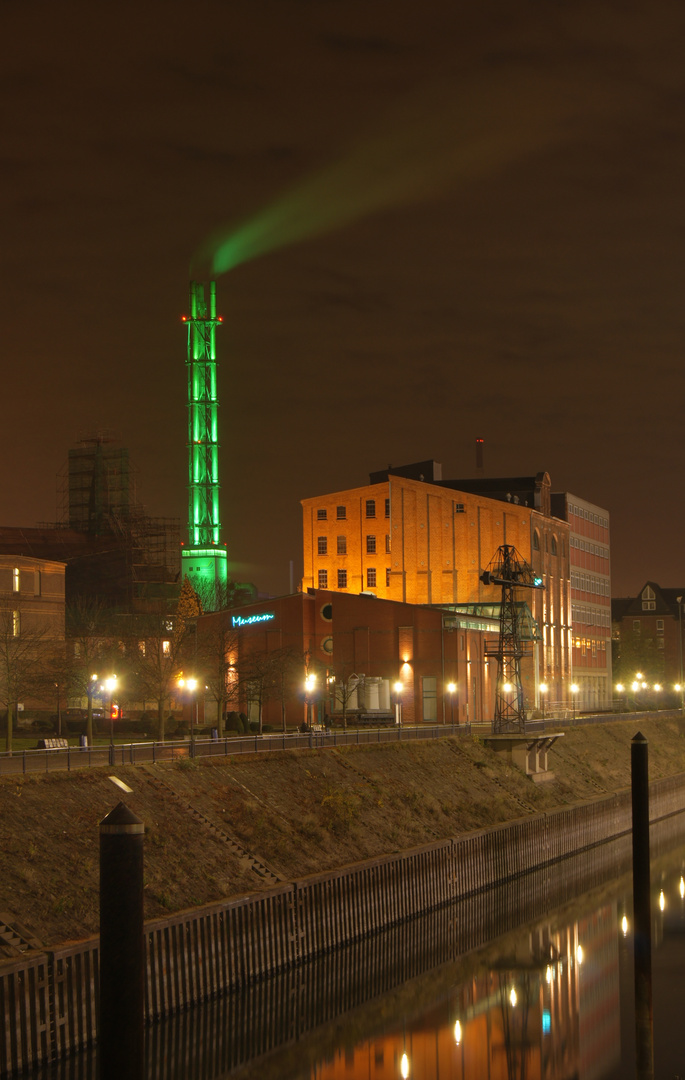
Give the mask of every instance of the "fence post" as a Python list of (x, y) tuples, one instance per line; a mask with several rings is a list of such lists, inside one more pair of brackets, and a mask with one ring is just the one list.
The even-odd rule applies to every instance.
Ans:
[(639, 731), (634, 737), (631, 744), (632, 847), (633, 863), (634, 951), (636, 1047), (637, 1080), (654, 1080), (653, 1048), (651, 944), (650, 867), (648, 751), (648, 741)]
[(143, 861), (144, 823), (121, 801), (100, 824), (100, 988), (99, 1043), (100, 1080), (143, 1080), (144, 1061), (145, 952), (143, 910)]

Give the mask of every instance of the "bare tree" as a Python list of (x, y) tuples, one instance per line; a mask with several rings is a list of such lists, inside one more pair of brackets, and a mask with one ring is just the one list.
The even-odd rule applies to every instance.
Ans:
[(339, 704), (342, 710), (343, 729), (347, 728), (347, 714), (349, 703), (356, 693), (360, 683), (360, 678), (351, 669), (349, 665), (342, 665), (334, 670), (329, 669), (328, 683), (333, 703)]
[(24, 625), (24, 612), (18, 602), (5, 601), (0, 603), (0, 702), (7, 710), (6, 751), (12, 753), (14, 713), (18, 701), (30, 695), (39, 696), (44, 688), (46, 652), (49, 640), (45, 628)]
[(67, 639), (63, 677), (69, 694), (87, 700), (86, 738), (89, 746), (93, 746), (93, 698), (98, 685), (98, 679), (104, 678), (103, 668), (113, 674), (115, 667), (121, 667), (121, 652), (119, 644), (119, 636), (116, 632), (109, 613), (101, 601), (79, 596), (66, 610), (66, 629)]
[(238, 704), (240, 693), (240, 679), (238, 669), (238, 663), (240, 640), (240, 631), (233, 627), (230, 614), (225, 610), (213, 616), (208, 627), (203, 627), (198, 641), (197, 652), (198, 670), (217, 705), (218, 729), (220, 737), (224, 735), (224, 721), (228, 704)]

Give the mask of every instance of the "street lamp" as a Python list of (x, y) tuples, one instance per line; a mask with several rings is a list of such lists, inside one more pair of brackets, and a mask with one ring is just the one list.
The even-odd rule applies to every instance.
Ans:
[[(191, 747), (194, 747), (195, 731), (195, 726), (197, 722), (197, 696), (195, 695), (198, 685), (198, 680), (193, 677), (186, 679), (181, 677), (178, 681), (178, 685), (181, 689), (186, 688), (190, 694), (190, 733)], [(191, 756), (193, 756), (192, 749)]]
[(311, 728), (312, 710), (312, 698), (316, 685), (316, 675), (311, 673), (306, 676), (304, 685), (305, 691), (305, 697), (307, 721), (308, 726)]
[(112, 675), (105, 680), (105, 688), (107, 689), (109, 696), (110, 731), (110, 744), (112, 747), (114, 743), (113, 734), (114, 727), (113, 720), (112, 695), (117, 683), (117, 675)]
[(397, 726), (401, 726), (402, 722), (402, 715), (401, 711), (402, 707), (401, 702), (401, 696), (403, 689), (403, 683), (399, 680), (394, 683), (393, 688), (396, 696), (395, 705), (395, 722)]
[(576, 716), (576, 696), (579, 692), (579, 688), (577, 684), (573, 683), (570, 688), (572, 696), (573, 708), (573, 721), (575, 724)]
[[(618, 696), (624, 693), (625, 687), (621, 682), (617, 683), (615, 689)], [(619, 714), (622, 710), (620, 707), (620, 701), (619, 704)]]
[(450, 696), (451, 718), (451, 725), (454, 726), (454, 696), (456, 692), (457, 688), (457, 684), (454, 682), (449, 682), (447, 685), (447, 690)]
[(659, 694), (662, 688), (661, 684), (655, 682), (654, 689), (656, 697), (656, 711), (659, 712)]
[(545, 703), (546, 697), (548, 690), (547, 684), (543, 682), (539, 686), (539, 693), (541, 697), (542, 713), (542, 718), (544, 723), (545, 717)]

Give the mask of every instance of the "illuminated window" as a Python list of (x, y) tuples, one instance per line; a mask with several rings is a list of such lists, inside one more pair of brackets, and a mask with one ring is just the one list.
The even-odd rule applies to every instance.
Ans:
[(375, 535), (366, 535), (366, 550), (367, 554), (376, 554), (376, 539)]
[(375, 518), (376, 514), (375, 505), (375, 500), (366, 500), (366, 518)]
[(347, 588), (347, 569), (338, 569), (337, 574), (338, 588)]
[(387, 534), (385, 538), (385, 549), (386, 553), (390, 553), (391, 551), (391, 539), (389, 534)]
[(164, 656), (170, 655), (171, 651), (171, 642), (168, 640), (162, 640), (162, 652)]
[(386, 497), (385, 502), (385, 518), (390, 518), (390, 499)]
[(337, 536), (337, 555), (344, 555), (347, 553), (346, 544), (346, 536)]
[(144, 657), (146, 654), (146, 643), (144, 640), (140, 640), (142, 641), (139, 641), (139, 648), (140, 654)]
[(20, 613), (17, 609), (12, 612), (12, 633), (14, 637), (19, 637), (21, 630), (21, 618)]
[(389, 587), (390, 583), (390, 576), (391, 572), (390, 568), (386, 568), (386, 587)]
[(20, 592), (20, 569), (15, 567), (13, 570), (13, 592)]
[(336, 514), (338, 520), (346, 520), (346, 506), (339, 505), (337, 508), (337, 516)]
[(327, 588), (327, 570), (318, 570), (318, 587), (322, 589)]
[(318, 508), (317, 511), (317, 520), (327, 520), (327, 512), (326, 508)]
[(327, 555), (327, 538), (319, 536), (317, 541), (318, 553), (319, 556), (323, 556)]
[(367, 588), (376, 588), (376, 568), (367, 568)]

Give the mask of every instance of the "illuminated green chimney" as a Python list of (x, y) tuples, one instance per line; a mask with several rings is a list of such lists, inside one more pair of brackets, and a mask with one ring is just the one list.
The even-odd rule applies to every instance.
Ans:
[(216, 289), (214, 281), (209, 283), (209, 298), (207, 303), (204, 283), (190, 282), (190, 315), (182, 317), (188, 328), (187, 366), (188, 378), (188, 413), (189, 513), (188, 524), (189, 544), (182, 549), (183, 576), (187, 576), (200, 596), (205, 610), (212, 610), (220, 606), (227, 582), (227, 552), (225, 546), (220, 544), (220, 518), (219, 499), (217, 366), (215, 342), (216, 328), (223, 320), (216, 315)]

